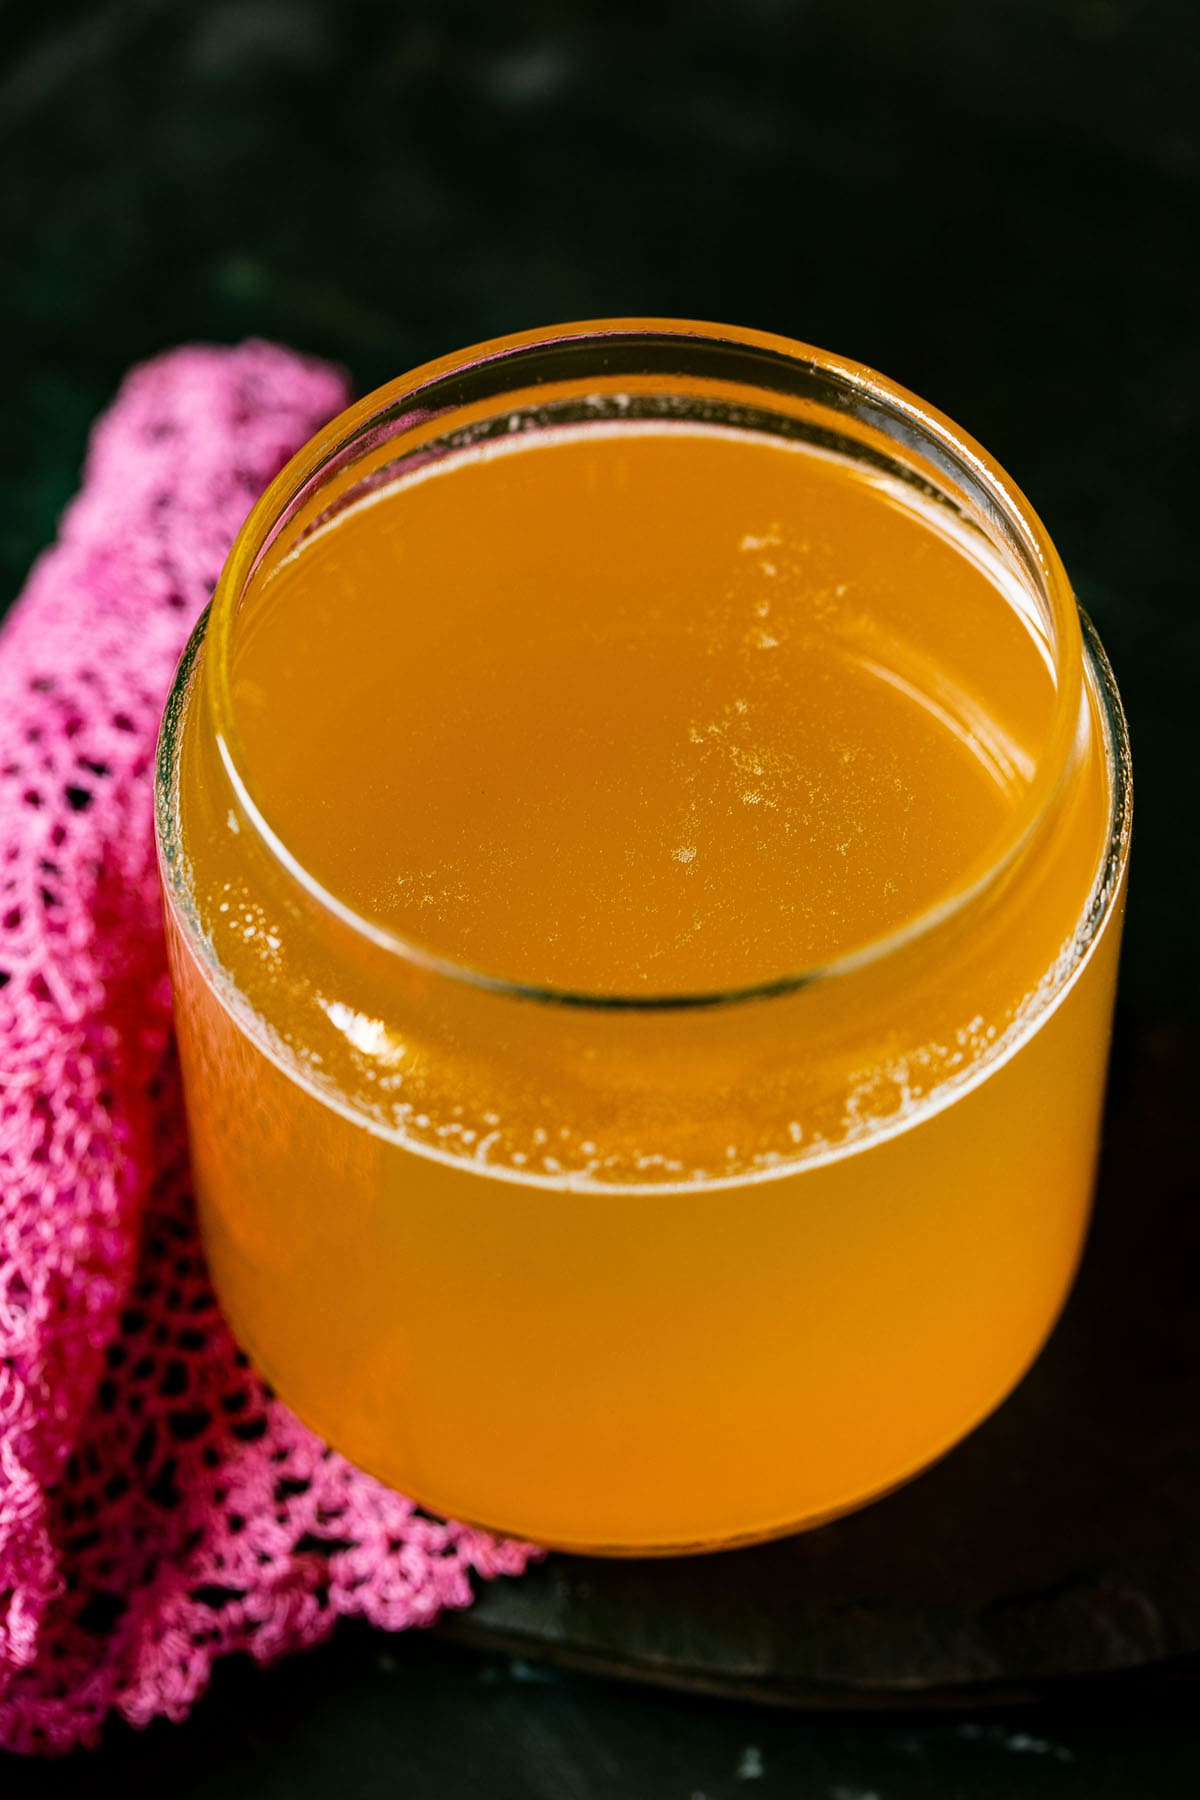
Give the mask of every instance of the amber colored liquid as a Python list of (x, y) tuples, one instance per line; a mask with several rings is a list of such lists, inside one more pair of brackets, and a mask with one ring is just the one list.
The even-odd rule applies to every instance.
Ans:
[[(544, 447), (482, 455), (379, 496), (311, 541), (270, 578), (270, 601), (254, 612), (234, 665), (234, 693), (247, 761), (267, 816), (309, 869), (359, 909), (459, 961), (500, 976), (596, 991), (721, 988), (817, 964), (900, 923), (937, 897), (995, 834), (1020, 791), (1053, 697), (1050, 678), (1028, 631), (959, 548), (834, 460), (710, 432), (592, 433)], [(988, 713), (925, 652), (950, 622), (969, 647), (970, 676), (988, 678)]]
[[(263, 969), (290, 954), (298, 925), (245, 863), (247, 827), (208, 801), (212, 762), (185, 741), (178, 804), (194, 899), (225, 977), (274, 1008), (260, 1035), (233, 1020), (177, 931), (172, 948), (198, 1187), (214, 1274), (234, 1324), (286, 1399), (350, 1456), (434, 1507), (555, 1543), (620, 1549), (677, 1547), (765, 1534), (824, 1517), (888, 1488), (945, 1448), (1000, 1399), (1034, 1354), (1067, 1288), (1087, 1215), (1118, 932), (1107, 931), (1054, 1007), (1022, 1036), (1019, 1009), (1075, 929), (1102, 851), (1109, 789), (1094, 693), (1088, 695), (1084, 751), (1035, 909), (988, 939), (984, 1013), (946, 977), (935, 1013), (961, 1029), (930, 1034), (923, 1081), (883, 1100), (861, 1070), (839, 1121), (787, 1106), (787, 1078), (730, 1072), (743, 1029), (731, 1013), (698, 1045), (632, 1011), (598, 1022), (599, 1049), (566, 1039), (562, 1079), (529, 1048), (539, 1003), (507, 1000), (520, 1022), (496, 1027), (504, 1106), (487, 1087), (487, 1053), (454, 1026), (409, 1032), (320, 977), (324, 1038)], [(311, 876), (346, 906), (436, 957), (506, 980), (600, 995), (650, 996), (728, 989), (819, 966), (903, 928), (980, 867), (1024, 798), (1048, 729), (1055, 687), (1038, 634), (978, 541), (924, 503), (834, 457), (737, 433), (663, 427), (554, 434), (461, 456), (360, 499), (258, 575), (245, 602), (230, 674), (243, 770), (263, 815)], [(591, 1129), (567, 1055), (643, 1070)], [(712, 1052), (710, 1117), (672, 1137), (672, 1079), (694, 1100), (719, 1029), (736, 1048)], [(759, 1003), (754, 1031), (803, 1038), (802, 997)], [(429, 1018), (459, 1003), (430, 975), (413, 1001)], [(886, 1012), (870, 1036), (881, 1059), (904, 1024)]]

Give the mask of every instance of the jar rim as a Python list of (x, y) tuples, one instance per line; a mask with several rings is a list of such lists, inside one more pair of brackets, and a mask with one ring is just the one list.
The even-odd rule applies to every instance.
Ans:
[[(573, 1008), (654, 1011), (723, 1007), (780, 996), (851, 974), (901, 951), (966, 909), (1001, 877), (1022, 854), (1067, 780), (1078, 732), (1085, 655), (1098, 674), (1110, 737), (1110, 833), (1084, 917), (1097, 927), (1106, 910), (1105, 875), (1117, 840), (1127, 835), (1127, 760), (1122, 751), (1124, 723), (1111, 673), (1093, 640), (1085, 644), (1077, 602), (1053, 542), (1023, 493), (983, 447), (937, 410), (898, 384), (860, 364), (786, 337), (739, 327), (662, 318), (619, 318), (550, 326), (492, 339), (422, 365), (375, 390), (339, 414), (287, 463), (247, 516), (218, 579), (207, 621), (212, 678), (204, 683), (216, 747), (237, 802), (261, 843), (317, 906), (375, 948), (434, 975), (498, 995)], [(781, 378), (803, 372), (840, 393), (848, 410), (862, 404), (914, 431), (969, 475), (999, 519), (1016, 528), (1033, 557), (1053, 632), (1055, 690), (1050, 725), (1030, 783), (1003, 829), (980, 857), (940, 896), (898, 926), (814, 966), (727, 988), (657, 992), (592, 992), (513, 979), (456, 961), (361, 913), (317, 879), (271, 824), (254, 792), (241, 751), (230, 681), (234, 628), (242, 595), (275, 530), (307, 489), (383, 418), (429, 417), (421, 402), (453, 380), (485, 369), (493, 379), (533, 353), (594, 352), (598, 365), (618, 340), (627, 349), (650, 345), (686, 353), (690, 345), (747, 353), (764, 378), (748, 377), (770, 403), (769, 370)], [(439, 428), (452, 429), (452, 419), (438, 416)]]

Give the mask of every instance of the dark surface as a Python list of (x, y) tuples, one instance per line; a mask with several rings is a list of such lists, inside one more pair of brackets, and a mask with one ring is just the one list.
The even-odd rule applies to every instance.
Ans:
[(102, 1754), (47, 1766), (6, 1759), (2, 1772), (6, 1800), (73, 1800), (104, 1774), (118, 1793), (174, 1800), (496, 1800), (1064, 1800), (1195, 1800), (1196, 1759), (1186, 1691), (1103, 1690), (1064, 1700), (1048, 1713), (877, 1722), (838, 1717), (814, 1718), (731, 1702), (718, 1705), (555, 1672), (519, 1661), (466, 1654), (418, 1637), (389, 1641), (349, 1627), (338, 1644), (267, 1672), (226, 1665), (200, 1713), (181, 1728), (159, 1723), (142, 1734), (115, 1733)]
[[(274, 336), (345, 361), (365, 388), (436, 352), (530, 323), (632, 311), (734, 320), (807, 338), (879, 366), (956, 416), (1009, 466), (1047, 519), (1113, 656), (1131, 717), (1140, 794), (1120, 1045), (1102, 1204), (1084, 1279), (1062, 1329), (1025, 1389), (940, 1469), (872, 1511), (801, 1543), (718, 1562), (596, 1570), (557, 1558), (532, 1582), (491, 1593), (459, 1629), (547, 1635), (584, 1660), (672, 1666), (726, 1687), (769, 1673), (782, 1698), (819, 1700), (819, 1683), (893, 1689), (908, 1671), (1036, 1686), (1052, 1670), (1123, 1664), (1197, 1648), (1197, 1343), (1187, 1315), (1196, 1275), (1196, 1185), (1187, 1159), (1200, 967), (1189, 941), (1198, 867), (1192, 804), (1196, 653), (1193, 474), (1200, 367), (1196, 314), (1197, 38), (1194, 0), (741, 0), (741, 4), (324, 5), (312, 0), (65, 0), (35, 8), (0, 0), (0, 345), (6, 412), (0, 451), (0, 597), (13, 593), (76, 481), (87, 426), (129, 362), (186, 337)], [(817, 1719), (531, 1672), (497, 1656), (348, 1632), (328, 1650), (269, 1674), (230, 1669), (188, 1725), (112, 1735), (102, 1760), (133, 1785), (188, 1794), (723, 1796), (743, 1791), (854, 1800), (911, 1795), (1170, 1795), (1196, 1791), (1190, 1674), (1054, 1688), (1035, 1716), (975, 1712), (941, 1723)], [(62, 1775), (5, 1766), (5, 1793), (53, 1791)], [(867, 1545), (875, 1586), (847, 1599)], [(702, 1665), (719, 1614), (723, 1667)]]
[(1195, 1800), (1195, 1739), (1186, 1691), (1090, 1690), (1041, 1713), (894, 1722), (804, 1716), (731, 1702), (719, 1705), (554, 1672), (525, 1662), (468, 1655), (418, 1637), (390, 1641), (348, 1628), (338, 1645), (267, 1672), (226, 1665), (200, 1713), (184, 1726), (156, 1725), (143, 1734), (115, 1733), (102, 1755), (53, 1766), (4, 1762), (4, 1800), (73, 1800), (104, 1773), (118, 1793), (174, 1800), (479, 1800), (1064, 1800)]

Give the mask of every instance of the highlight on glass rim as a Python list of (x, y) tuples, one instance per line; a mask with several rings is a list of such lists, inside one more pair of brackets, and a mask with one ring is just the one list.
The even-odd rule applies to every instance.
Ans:
[(490, 341), (404, 375), (340, 415), (285, 467), (248, 518), (179, 671), (160, 738), (157, 815), (177, 1024), (201, 1227), (220, 1301), (249, 1356), (298, 1415), (355, 1462), (437, 1512), (567, 1549), (626, 1555), (697, 1551), (790, 1533), (859, 1507), (920, 1472), (996, 1407), (1036, 1357), (1068, 1291), (1088, 1222), (1130, 839), (1126, 728), (1110, 670), (1044, 528), (1008, 475), (956, 425), (877, 373), (808, 346), (743, 328), (639, 318), (552, 327)]

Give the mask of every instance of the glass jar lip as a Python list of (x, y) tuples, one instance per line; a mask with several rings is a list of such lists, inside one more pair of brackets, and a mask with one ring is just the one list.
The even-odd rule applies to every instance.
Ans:
[[(1051, 538), (1020, 489), (984, 449), (937, 409), (869, 367), (778, 334), (705, 322), (649, 317), (594, 320), (544, 327), (491, 339), (421, 365), (374, 390), (335, 417), (287, 463), (247, 516), (219, 577), (207, 618), (210, 678), (204, 685), (216, 746), (230, 786), (250, 826), (278, 863), (319, 908), (377, 949), (429, 973), (496, 995), (573, 1008), (654, 1011), (723, 1007), (787, 994), (861, 970), (902, 950), (959, 913), (995, 883), (1021, 854), (1065, 782), (1078, 729), (1085, 653), (1098, 671), (1110, 724), (1114, 726), (1109, 851), (1102, 857), (1094, 897), (1104, 885), (1114, 843), (1127, 832), (1122, 752), (1124, 723), (1110, 670), (1092, 641), (1085, 645), (1076, 598)], [(1035, 556), (1055, 634), (1055, 698), (1049, 731), (1032, 780), (1007, 826), (977, 865), (933, 903), (889, 931), (820, 964), (730, 988), (657, 992), (592, 992), (507, 978), (460, 963), (360, 913), (317, 879), (275, 830), (257, 800), (243, 767), (230, 683), (232, 635), (240, 597), (275, 524), (300, 493), (380, 416), (419, 407), (423, 393), (445, 378), (543, 347), (598, 348), (616, 337), (683, 344), (688, 340), (764, 353), (785, 364), (803, 365), (849, 394), (899, 413), (966, 467), (1002, 515), (1019, 523)], [(1102, 901), (1085, 909), (1097, 925), (1105, 909)]]

